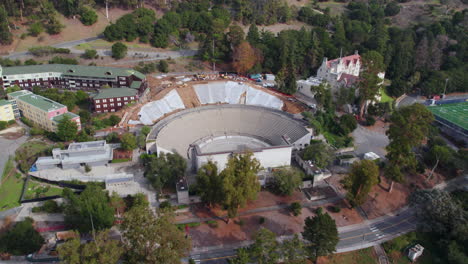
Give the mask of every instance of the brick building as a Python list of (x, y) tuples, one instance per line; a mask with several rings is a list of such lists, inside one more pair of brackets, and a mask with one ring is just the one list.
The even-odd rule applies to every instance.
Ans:
[[(76, 65), (48, 64), (43, 65), (20, 66), (0, 68), (0, 86), (4, 89), (16, 85), (22, 89), (29, 90), (36, 86), (43, 88), (58, 88), (64, 90), (82, 90), (92, 92), (97, 94), (93, 96), (93, 107), (97, 112), (107, 112), (116, 111), (128, 103), (137, 99), (143, 94), (147, 87), (147, 83), (145, 75), (133, 69)], [(113, 102), (109, 104), (100, 104), (103, 100)]]

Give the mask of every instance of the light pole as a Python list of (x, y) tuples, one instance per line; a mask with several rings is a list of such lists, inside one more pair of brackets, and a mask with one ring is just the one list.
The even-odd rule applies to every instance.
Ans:
[(449, 80), (449, 78), (446, 78), (445, 81), (445, 85), (443, 95), (445, 97), (447, 85)]

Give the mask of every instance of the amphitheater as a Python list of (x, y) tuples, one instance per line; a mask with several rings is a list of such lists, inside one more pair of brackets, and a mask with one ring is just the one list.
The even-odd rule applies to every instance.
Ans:
[[(239, 104), (261, 106), (269, 108), (281, 110), (283, 106), (282, 100), (277, 97), (266, 92), (252, 87), (244, 83), (229, 81), (217, 81), (193, 85), (196, 96), (201, 105), (226, 104)], [(174, 89), (164, 96), (162, 99), (148, 103), (142, 107), (138, 114), (140, 123), (147, 125), (151, 125), (172, 112), (187, 108), (186, 107), (176, 89)]]
[[(301, 148), (310, 142), (311, 132), (300, 122), (293, 119), (291, 115), (276, 108), (274, 102), (267, 98), (268, 106), (245, 104), (232, 104), (210, 105), (182, 110), (167, 117), (155, 124), (147, 138), (147, 152), (152, 153), (177, 153), (186, 158), (190, 169), (195, 170), (210, 160), (217, 163), (219, 170), (222, 170), (232, 153), (251, 151), (264, 168), (290, 165), (292, 150), (296, 148)], [(213, 97), (208, 96), (212, 103)], [(237, 94), (231, 98), (238, 98)]]

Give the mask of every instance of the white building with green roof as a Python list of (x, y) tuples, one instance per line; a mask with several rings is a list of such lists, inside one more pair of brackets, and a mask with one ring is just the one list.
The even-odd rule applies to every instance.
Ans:
[(48, 131), (55, 132), (57, 129), (58, 122), (66, 116), (77, 123), (79, 131), (81, 127), (80, 117), (73, 113), (69, 112), (66, 106), (49, 99), (26, 90), (20, 90), (22, 91), (13, 92), (8, 94), (8, 98), (19, 111), (21, 115), (29, 120), (39, 127)]

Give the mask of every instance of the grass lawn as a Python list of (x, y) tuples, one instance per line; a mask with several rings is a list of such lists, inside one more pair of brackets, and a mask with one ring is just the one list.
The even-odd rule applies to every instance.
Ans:
[[(391, 262), (395, 264), (408, 264), (413, 263), (407, 256), (407, 252), (408, 248), (416, 244), (421, 244), (425, 249), (421, 257), (419, 257), (415, 263), (422, 264), (427, 264), (434, 263), (435, 255), (437, 254), (438, 250), (433, 243), (432, 239), (427, 234), (419, 232), (411, 232), (404, 235), (389, 241), (382, 244)], [(443, 261), (439, 263), (447, 263)]]
[(26, 199), (31, 199), (41, 197), (60, 195), (62, 194), (62, 188), (51, 186), (53, 185), (42, 183), (37, 181), (29, 180), (27, 188), (25, 194), (23, 198)]
[(20, 205), (19, 201), (21, 193), (22, 188), (24, 183), (23, 179), (20, 174), (15, 172), (13, 160), (9, 159), (6, 165), (3, 173), (2, 180), (0, 187), (0, 211), (6, 210)]
[(381, 88), (380, 90), (381, 98), (380, 102), (383, 103), (391, 102), (395, 100), (387, 94), (385, 88)]
[(344, 253), (337, 254), (331, 255), (333, 256), (319, 258), (318, 263), (321, 264), (357, 264), (355, 263), (364, 264), (373, 264), (378, 263), (378, 259), (375, 256), (372, 248), (368, 248), (360, 250)]

